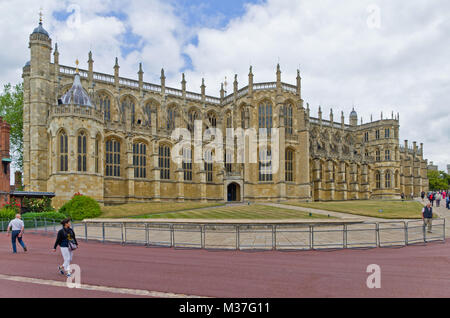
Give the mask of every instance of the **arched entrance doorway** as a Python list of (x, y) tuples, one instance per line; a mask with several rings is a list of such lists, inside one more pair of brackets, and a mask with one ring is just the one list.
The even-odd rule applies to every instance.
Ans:
[(236, 183), (232, 182), (234, 183), (230, 183), (227, 187), (227, 201), (231, 202), (236, 201), (240, 201), (240, 185)]

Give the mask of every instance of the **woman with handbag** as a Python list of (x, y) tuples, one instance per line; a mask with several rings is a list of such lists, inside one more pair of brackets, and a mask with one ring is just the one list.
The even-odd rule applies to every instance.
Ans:
[(61, 253), (63, 257), (64, 261), (63, 265), (58, 267), (59, 272), (63, 275), (69, 277), (71, 276), (70, 265), (73, 256), (73, 252), (78, 246), (74, 231), (71, 227), (70, 219), (68, 218), (61, 221), (63, 228), (58, 231), (57, 237), (54, 245), (53, 252), (55, 252), (58, 245), (60, 246)]

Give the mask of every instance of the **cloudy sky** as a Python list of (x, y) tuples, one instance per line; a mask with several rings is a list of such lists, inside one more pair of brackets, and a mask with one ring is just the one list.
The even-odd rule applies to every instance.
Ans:
[(201, 78), (205, 78), (207, 94), (218, 96), (221, 83), (226, 76), (231, 87), (234, 74), (238, 74), (239, 87), (247, 85), (248, 67), (252, 64), (255, 82), (274, 81), (277, 61), (281, 66), (283, 81), (295, 84), (296, 68), (301, 69), (303, 97), (310, 105), (315, 116), (320, 104), (326, 119), (331, 107), (338, 116), (343, 110), (347, 119), (353, 105), (366, 123), (373, 113), (374, 120), (379, 119), (381, 112), (390, 117), (392, 111), (400, 113), (400, 143), (405, 139), (424, 143), (425, 157), (438, 164), (440, 169), (445, 169), (450, 160), (450, 0), (414, 0), (406, 1), (378, 0), (251, 0), (212, 0), (208, 1), (192, 0), (167, 1), (159, 0), (71, 0), (0, 0), (0, 44), (0, 85), (21, 82), (21, 68), (29, 59), (28, 36), (37, 25), (40, 6), (44, 15), (44, 27), (59, 47), (61, 64), (73, 66), (76, 58), (80, 59), (80, 68), (86, 68), (89, 49), (93, 51), (94, 71), (113, 73), (114, 57), (119, 57), (120, 75), (137, 79), (138, 63), (143, 62), (145, 81), (158, 83), (161, 67), (165, 68), (168, 86), (180, 88), (181, 72), (185, 72), (188, 89), (200, 92)]

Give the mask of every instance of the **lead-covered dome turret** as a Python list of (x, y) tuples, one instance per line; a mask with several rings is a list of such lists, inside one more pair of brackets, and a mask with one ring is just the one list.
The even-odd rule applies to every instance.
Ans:
[(89, 96), (82, 86), (81, 84), (80, 77), (78, 73), (75, 74), (74, 82), (72, 86), (61, 98), (62, 105), (68, 105), (72, 104), (82, 106), (87, 106), (91, 107), (93, 106)]
[(42, 21), (40, 21), (38, 27), (37, 27), (34, 29), (32, 34), (36, 34), (37, 33), (47, 35), (45, 36), (49, 37), (49, 33), (43, 28)]

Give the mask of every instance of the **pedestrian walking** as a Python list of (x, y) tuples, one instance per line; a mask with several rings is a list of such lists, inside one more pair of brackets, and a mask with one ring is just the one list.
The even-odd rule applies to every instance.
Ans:
[(421, 197), (422, 201), (424, 201), (425, 193), (423, 190), (421, 193)]
[(11, 228), (12, 230), (11, 237), (12, 241), (12, 245), (13, 253), (15, 254), (17, 253), (16, 242), (17, 240), (25, 252), (27, 252), (27, 248), (25, 244), (22, 239), (24, 231), (24, 223), (22, 219), (21, 221), (21, 214), (19, 213), (15, 215), (15, 219), (11, 221), (10, 222), (7, 228), (7, 236), (9, 236), (9, 232)]
[(58, 232), (56, 240), (54, 245), (53, 252), (57, 252), (56, 251), (57, 246), (60, 246), (61, 253), (64, 261), (63, 265), (58, 266), (58, 270), (60, 274), (65, 275), (70, 278), (71, 274), (70, 265), (73, 257), (73, 252), (78, 246), (74, 231), (71, 227), (70, 219), (66, 218), (61, 223), (63, 227)]
[(424, 228), (427, 227), (427, 231), (428, 233), (432, 233), (432, 217), (433, 217), (431, 204), (429, 203), (423, 208), (422, 213), (422, 217), (424, 224)]
[(415, 199), (414, 198), (414, 194), (412, 191), (410, 195), (411, 200)]
[(441, 194), (438, 192), (436, 195), (436, 207), (440, 207), (440, 202), (442, 198)]
[(449, 209), (450, 209), (450, 197), (448, 196), (447, 195), (446, 202), (446, 208)]
[(405, 195), (402, 191), (401, 196), (401, 200), (404, 201)]
[(433, 207), (434, 197), (433, 193), (430, 193), (429, 198), (429, 202), (431, 203), (431, 207), (432, 205)]

